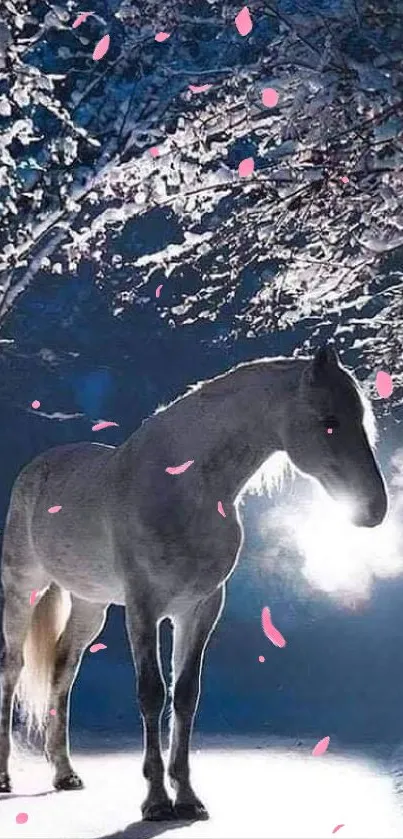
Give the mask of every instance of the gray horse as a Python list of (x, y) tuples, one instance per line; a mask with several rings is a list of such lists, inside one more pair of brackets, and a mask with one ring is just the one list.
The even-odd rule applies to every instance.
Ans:
[[(54, 769), (55, 789), (79, 789), (83, 784), (71, 766), (69, 751), (69, 696), (86, 646), (101, 632), (109, 603), (123, 605), (137, 677), (137, 691), (144, 729), (144, 773), (148, 789), (142, 808), (143, 819), (208, 818), (208, 813), (190, 785), (189, 748), (194, 717), (198, 702), (203, 654), (223, 608), (226, 582), (235, 567), (244, 538), (237, 503), (247, 482), (275, 452), (286, 452), (296, 469), (318, 481), (336, 501), (348, 502), (354, 524), (370, 528), (382, 522), (387, 510), (386, 490), (369, 442), (367, 421), (372, 415), (352, 376), (341, 366), (334, 350), (324, 346), (313, 359), (266, 359), (244, 364), (199, 385), (147, 420), (124, 444), (116, 448), (92, 443), (73, 444), (49, 450), (24, 468), (14, 485), (4, 538), (2, 571), (5, 651), (0, 730), (0, 791), (11, 791), (8, 764), (11, 742), (12, 710), (16, 690), (29, 722), (46, 731), (45, 752)], [(176, 797), (174, 806), (166, 793), (160, 738), (160, 723), (166, 695), (159, 654), (159, 623), (169, 617), (173, 627), (173, 708), (168, 773)], [(165, 470), (192, 461), (188, 469), (171, 473)], [(28, 604), (33, 589), (41, 591), (34, 607)], [(55, 515), (47, 511), (53, 505), (62, 505)], [(220, 501), (226, 517), (217, 512)]]

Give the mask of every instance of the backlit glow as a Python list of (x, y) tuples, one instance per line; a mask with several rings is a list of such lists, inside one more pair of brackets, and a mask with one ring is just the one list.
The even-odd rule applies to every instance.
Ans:
[(292, 529), (295, 542), (304, 558), (303, 574), (312, 585), (328, 592), (347, 592), (368, 595), (373, 577), (391, 577), (403, 571), (403, 561), (399, 530), (392, 510), (383, 524), (373, 529), (355, 527), (349, 520), (348, 509), (334, 502), (319, 488), (315, 488), (310, 506), (299, 508), (298, 512), (288, 513), (288, 525)]
[[(285, 453), (281, 452), (269, 459), (244, 489), (250, 493), (265, 494), (271, 499), (275, 490), (280, 490), (264, 512), (260, 513), (258, 520), (259, 541), (264, 545), (263, 551), (255, 556), (268, 572), (273, 571), (278, 574), (280, 568), (285, 576), (302, 575), (312, 588), (324, 591), (341, 602), (353, 605), (370, 598), (373, 584), (377, 578), (393, 578), (403, 574), (403, 448), (399, 448), (391, 457), (388, 466), (387, 483), (389, 499), (389, 510), (386, 518), (380, 526), (373, 528), (356, 527), (351, 522), (352, 506), (335, 503), (317, 483), (304, 478), (293, 469)], [(376, 428), (368, 425), (368, 434), (374, 442)], [(369, 410), (368, 415), (369, 421), (372, 415)]]

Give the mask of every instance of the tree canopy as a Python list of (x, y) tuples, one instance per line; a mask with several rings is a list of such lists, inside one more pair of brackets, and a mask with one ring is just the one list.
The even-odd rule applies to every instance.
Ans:
[[(0, 183), (1, 187), (0, 318), (3, 331), (12, 310), (41, 275), (60, 275), (67, 284), (85, 260), (92, 263), (95, 280), (115, 318), (123, 318), (128, 307), (154, 305), (159, 284), (158, 317), (177, 330), (193, 324), (219, 321), (225, 311), (228, 324), (221, 341), (296, 329), (295, 353), (303, 353), (331, 334), (372, 389), (376, 370), (389, 370), (394, 380), (393, 406), (398, 410), (403, 400), (403, 222), (402, 218), (403, 12), (399, 0), (342, 0), (333, 3), (249, 0), (252, 32), (242, 37), (234, 23), (242, 5), (229, 0), (92, 1), (90, 15), (77, 27), (72, 26), (82, 8), (73, 0), (63, 4), (44, 0), (4, 0), (0, 33)], [(111, 45), (101, 60), (93, 60), (94, 46), (108, 33)], [(237, 169), (241, 161), (253, 157), (254, 171), (243, 178)], [(278, 93), (278, 103), (268, 107), (262, 94), (268, 87)], [(154, 40), (160, 30), (170, 35), (163, 41)]]

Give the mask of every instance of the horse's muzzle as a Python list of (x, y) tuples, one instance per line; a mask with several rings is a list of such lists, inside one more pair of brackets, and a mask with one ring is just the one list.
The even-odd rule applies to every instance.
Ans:
[(381, 524), (386, 516), (388, 504), (386, 492), (385, 492), (365, 506), (354, 510), (351, 520), (355, 526), (360, 527), (372, 528)]

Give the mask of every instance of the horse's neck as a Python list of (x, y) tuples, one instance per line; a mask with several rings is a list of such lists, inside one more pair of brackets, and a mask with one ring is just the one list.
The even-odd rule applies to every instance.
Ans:
[(293, 400), (301, 375), (301, 362), (289, 360), (282, 362), (262, 362), (243, 365), (224, 375), (203, 384), (199, 389), (177, 401), (160, 414), (164, 427), (164, 432), (172, 445), (173, 463), (193, 459), (206, 484), (223, 497), (233, 501), (248, 481), (272, 454), (283, 448), (281, 430), (287, 413), (293, 409)]

